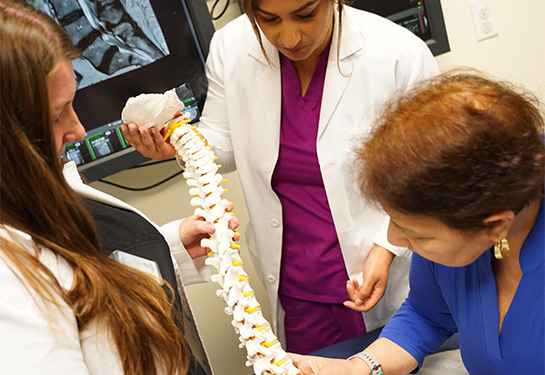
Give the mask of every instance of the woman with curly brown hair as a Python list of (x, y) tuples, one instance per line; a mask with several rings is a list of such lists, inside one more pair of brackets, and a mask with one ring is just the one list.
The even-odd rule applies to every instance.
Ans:
[(483, 78), (477, 74), (459, 73), (444, 75), (391, 103), (368, 140), (358, 150), (361, 187), (368, 201), (382, 206), (391, 218), (388, 237), (393, 244), (410, 248), (414, 252), (410, 274), (411, 288), (408, 299), (383, 330), (379, 339), (350, 361), (298, 357), (295, 362), (305, 374), (404, 374), (419, 368), (424, 358), (456, 331), (459, 336), (460, 349), (465, 368), (472, 374), (545, 374), (545, 208), (544, 202), (545, 155), (543, 118), (533, 97), (519, 92), (510, 85)]

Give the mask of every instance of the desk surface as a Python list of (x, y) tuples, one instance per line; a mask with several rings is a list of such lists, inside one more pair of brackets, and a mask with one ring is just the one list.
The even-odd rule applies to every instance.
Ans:
[[(377, 339), (381, 332), (382, 328), (370, 332), (341, 342), (318, 350), (309, 354), (312, 355), (324, 357), (345, 359), (356, 353), (360, 352), (370, 345), (374, 341)], [(436, 351), (435, 353), (451, 350), (459, 348), (458, 335), (455, 334), (441, 345)]]
[(382, 328), (380, 328), (362, 335), (351, 338), (341, 342), (318, 350), (309, 354), (312, 355), (331, 358), (338, 358), (345, 359), (356, 353), (357, 353), (363, 350), (379, 337)]
[[(468, 375), (463, 364), (460, 354), (457, 334), (455, 334), (438, 348), (436, 352), (425, 359), (421, 370), (418, 374), (425, 375)], [(324, 357), (345, 359), (358, 352), (363, 350), (379, 337), (382, 328), (362, 335), (358, 336), (310, 353), (312, 355)]]

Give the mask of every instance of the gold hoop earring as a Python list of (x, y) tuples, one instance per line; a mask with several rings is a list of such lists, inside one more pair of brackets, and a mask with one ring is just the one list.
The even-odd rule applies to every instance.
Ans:
[(503, 240), (497, 240), (494, 246), (494, 255), (496, 259), (501, 260), (507, 258), (509, 254), (510, 249), (508, 240), (505, 238), (501, 239)]

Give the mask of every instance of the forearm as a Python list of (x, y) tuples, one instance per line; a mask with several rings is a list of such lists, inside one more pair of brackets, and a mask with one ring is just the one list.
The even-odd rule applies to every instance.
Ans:
[(380, 230), (376, 234), (374, 238), (374, 243), (378, 246), (382, 247), (386, 249), (393, 254), (399, 256), (406, 258), (410, 258), (412, 252), (408, 249), (404, 247), (400, 247), (392, 245), (388, 240), (387, 236), (389, 223), (390, 223), (390, 217), (385, 217)]
[(381, 263), (386, 267), (389, 268), (392, 262), (396, 255), (395, 253), (387, 249), (382, 246), (375, 244), (373, 248), (371, 250), (370, 254), (372, 253), (379, 258)]
[[(355, 357), (348, 360), (342, 359), (337, 359), (299, 355), (291, 353), (290, 355), (295, 364), (301, 371), (303, 375), (372, 375), (371, 367), (363, 358)], [(398, 345), (388, 339), (380, 338), (363, 351), (372, 355), (377, 364), (381, 364), (382, 370), (384, 375), (405, 375), (415, 369), (418, 365), (417, 361), (407, 352)]]
[[(371, 354), (381, 365), (384, 375), (404, 375), (409, 373), (415, 369), (418, 365), (417, 360), (401, 347), (389, 339), (383, 338), (379, 338), (363, 351)], [(363, 363), (365, 371), (361, 374), (371, 374), (369, 367), (364, 363)], [(354, 358), (350, 360), (363, 362), (363, 360), (358, 358)]]

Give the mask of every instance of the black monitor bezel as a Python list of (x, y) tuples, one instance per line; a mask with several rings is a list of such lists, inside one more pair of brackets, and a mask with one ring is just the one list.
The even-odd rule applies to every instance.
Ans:
[(432, 39), (424, 42), (428, 45), (434, 56), (436, 56), (450, 51), (450, 47), (446, 30), (442, 9), (440, 0), (423, 0), (425, 10), (430, 22), (429, 26), (431, 31)]

